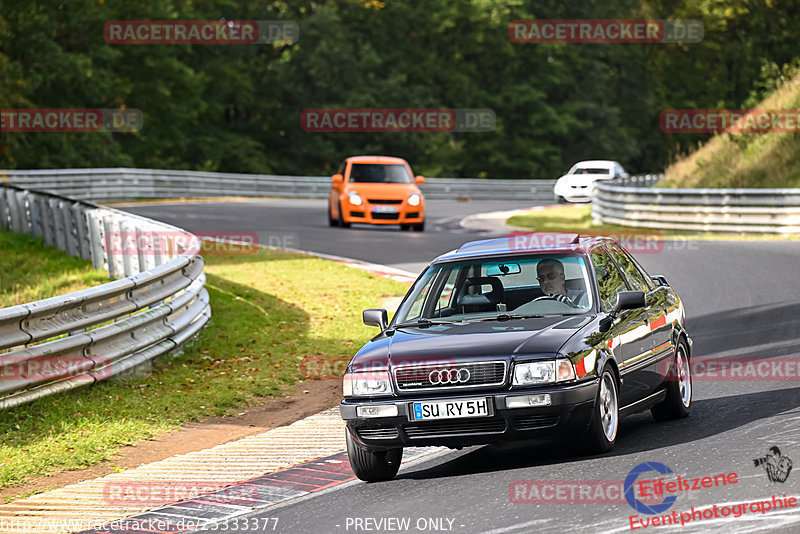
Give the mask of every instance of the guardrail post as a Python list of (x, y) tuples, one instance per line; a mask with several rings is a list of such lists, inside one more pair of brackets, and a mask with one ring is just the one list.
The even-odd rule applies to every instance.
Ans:
[(98, 270), (103, 269), (110, 273), (109, 268), (106, 264), (106, 259), (104, 254), (103, 239), (103, 234), (100, 223), (97, 216), (97, 210), (86, 210), (84, 214), (85, 216), (88, 228), (88, 237), (90, 252), (93, 268)]
[(83, 205), (76, 203), (72, 208), (72, 217), (74, 221), (76, 233), (77, 249), (79, 257), (86, 260), (91, 260), (92, 256), (90, 248), (90, 244), (88, 232), (87, 220), (85, 215), (86, 209)]
[(12, 189), (4, 187), (0, 187), (0, 229), (4, 230), (8, 230), (10, 227), (10, 206), (8, 196)]
[(21, 199), (19, 195), (19, 191), (13, 190), (9, 190), (11, 194), (9, 195), (10, 219), (10, 229), (16, 233), (27, 233), (23, 230), (22, 217), (21, 212), (23, 208), (21, 206)]
[(117, 263), (117, 254), (114, 249), (116, 247), (114, 242), (119, 240), (120, 236), (115, 236), (118, 238), (114, 240), (114, 229), (113, 220), (110, 216), (104, 215), (102, 220), (103, 222), (103, 243), (105, 252), (105, 256), (107, 259), (107, 268), (110, 278), (120, 278), (121, 270)]
[(64, 206), (64, 200), (52, 199), (55, 201), (51, 205), (53, 213), (54, 233), (56, 241), (56, 247), (62, 250), (66, 250), (66, 233), (64, 217), (62, 213)]
[(68, 255), (75, 257), (80, 257), (80, 247), (79, 249), (77, 222), (73, 215), (73, 209), (74, 205), (69, 205), (65, 203), (60, 211), (64, 221), (64, 226), (66, 246), (66, 251)]
[(35, 237), (42, 238), (44, 234), (43, 225), (42, 200), (41, 196), (37, 194), (31, 194), (29, 197), (29, 202), (31, 218), (31, 234)]
[[(134, 250), (132, 250), (127, 246), (136, 236), (135, 231), (133, 231), (123, 218), (116, 221), (116, 225), (119, 229), (122, 240), (122, 254), (123, 276), (127, 277), (138, 273), (138, 260), (134, 261)], [(138, 258), (138, 243), (134, 242), (133, 245), (136, 250), (136, 254)]]

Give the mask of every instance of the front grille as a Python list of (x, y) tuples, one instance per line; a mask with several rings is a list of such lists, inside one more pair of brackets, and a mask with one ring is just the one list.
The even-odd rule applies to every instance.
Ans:
[(530, 430), (549, 427), (557, 425), (559, 420), (559, 415), (531, 415), (529, 416), (524, 416), (513, 419), (513, 429), (520, 431)]
[[(499, 386), (504, 384), (506, 372), (506, 363), (502, 361), (491, 361), (493, 362), (451, 363), (435, 365), (400, 367), (394, 369), (395, 380), (399, 391), (440, 390), (481, 386)], [(469, 372), (469, 378), (465, 381), (433, 384), (430, 380), (431, 373), (435, 371), (458, 371), (465, 369)], [(466, 376), (462, 371), (461, 377)]]
[(418, 218), (419, 216), (419, 212), (409, 212), (408, 214), (407, 212), (406, 218), (409, 219)]
[(432, 438), (449, 436), (470, 435), (501, 433), (505, 432), (506, 426), (505, 420), (501, 419), (484, 419), (480, 420), (441, 421), (410, 424), (405, 427), (405, 431), (410, 439)]
[(353, 217), (364, 217), (364, 212), (360, 211), (350, 211), (350, 216)]
[(372, 218), (374, 219), (378, 219), (395, 220), (399, 218), (399, 213), (384, 213), (376, 212), (372, 214)]
[(399, 437), (397, 428), (392, 426), (393, 427), (386, 427), (364, 428), (357, 429), (357, 432), (362, 439), (394, 439)]
[(386, 199), (368, 199), (368, 203), (373, 204), (395, 205), (403, 203), (402, 202), (402, 200)]

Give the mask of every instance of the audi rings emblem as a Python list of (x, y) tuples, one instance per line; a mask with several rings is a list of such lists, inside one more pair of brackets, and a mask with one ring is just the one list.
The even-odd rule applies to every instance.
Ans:
[(428, 378), (432, 385), (451, 385), (464, 384), (468, 382), (470, 378), (470, 371), (466, 368), (450, 368), (448, 369), (435, 369), (429, 373)]

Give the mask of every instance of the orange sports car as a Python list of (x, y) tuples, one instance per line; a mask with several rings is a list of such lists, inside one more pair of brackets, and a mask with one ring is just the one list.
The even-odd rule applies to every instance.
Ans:
[(332, 179), (332, 186), (329, 194), (328, 215), (330, 226), (348, 227), (353, 223), (382, 224), (399, 224), (403, 230), (423, 231), (425, 223), (425, 204), (423, 196), (417, 184), (425, 183), (422, 176), (414, 176), (408, 163), (402, 158), (379, 156), (358, 156), (345, 159)]

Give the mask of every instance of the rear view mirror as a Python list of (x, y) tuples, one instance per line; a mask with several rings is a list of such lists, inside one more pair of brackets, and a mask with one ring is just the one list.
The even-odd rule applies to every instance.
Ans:
[(617, 301), (614, 310), (616, 312), (624, 310), (642, 308), (646, 306), (645, 293), (642, 291), (622, 291), (617, 293)]
[(416, 177), (416, 183), (419, 184), (424, 184), (425, 182), (425, 178), (423, 177), (424, 176), (418, 175)]
[(332, 180), (333, 184), (339, 184), (343, 182), (343, 176), (340, 174), (335, 174), (334, 176), (333, 174)]
[(487, 266), (486, 276), (501, 276), (513, 274), (519, 274), (521, 271), (520, 265), (516, 263), (501, 263), (497, 264), (491, 264)]
[(362, 318), (365, 325), (379, 327), (382, 331), (385, 330), (388, 324), (388, 314), (386, 309), (367, 309), (362, 312)]

